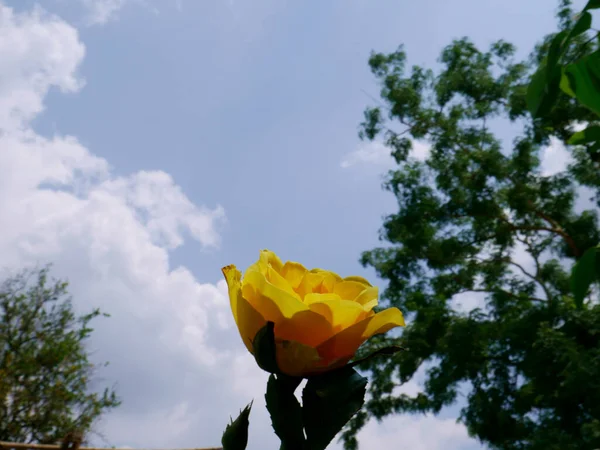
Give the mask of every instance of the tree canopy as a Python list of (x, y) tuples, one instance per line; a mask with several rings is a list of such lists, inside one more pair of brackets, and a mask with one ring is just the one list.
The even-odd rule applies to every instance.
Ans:
[[(381, 419), (396, 413), (436, 413), (465, 395), (460, 417), (471, 435), (493, 449), (591, 449), (600, 448), (600, 307), (595, 289), (584, 291), (582, 304), (577, 306), (571, 290), (570, 271), (574, 263), (600, 242), (597, 209), (600, 204), (600, 167), (594, 144), (571, 140), (579, 127), (599, 122), (593, 108), (579, 98), (584, 89), (600, 92), (600, 78), (590, 80), (592, 88), (569, 75), (572, 89), (559, 89), (566, 67), (557, 65), (558, 60), (571, 64), (598, 56), (598, 37), (588, 35), (566, 0), (559, 7), (560, 39), (548, 35), (536, 48), (528, 61), (515, 61), (515, 46), (502, 40), (483, 51), (467, 38), (455, 40), (441, 52), (439, 72), (416, 66), (408, 68), (403, 47), (390, 54), (373, 53), (368, 63), (381, 86), (381, 106), (366, 109), (360, 135), (364, 139), (382, 139), (398, 165), (388, 174), (384, 187), (396, 197), (399, 209), (385, 218), (380, 236), (383, 246), (363, 253), (360, 262), (375, 269), (388, 284), (383, 294), (384, 306), (395, 305), (405, 313), (408, 324), (396, 342), (408, 350), (394, 357), (369, 360), (361, 365), (371, 377), (367, 406), (351, 421), (343, 436), (347, 450), (357, 448), (356, 434), (369, 418)], [(542, 170), (542, 150), (550, 144), (565, 144), (573, 161), (552, 174)], [(397, 387), (413, 379), (420, 368), (427, 368), (422, 391), (415, 396), (398, 393)], [(537, 81), (538, 99), (528, 90), (533, 72), (549, 67), (559, 67), (558, 72)], [(420, 161), (411, 154), (413, 140), (427, 141), (431, 153)], [(479, 296), (482, 302), (469, 312), (457, 308), (457, 297)], [(518, 130), (511, 142), (501, 139), (495, 131), (503, 120)], [(583, 186), (593, 193), (595, 204), (582, 209), (575, 204)], [(363, 350), (367, 354), (390, 341), (384, 338), (370, 341)], [(542, 114), (528, 112), (541, 100), (547, 101)], [(600, 8), (600, 2), (592, 0), (588, 6)]]
[(90, 384), (94, 369), (85, 346), (87, 340), (93, 330), (89, 325), (91, 320), (102, 314), (98, 309), (79, 317), (75, 315), (65, 282), (48, 280), (48, 267), (40, 270), (27, 270), (8, 278), (0, 288), (0, 441), (35, 443), (55, 443), (71, 432), (88, 433), (96, 420), (105, 412), (118, 406), (120, 402), (113, 390), (108, 388), (101, 393), (90, 392)]

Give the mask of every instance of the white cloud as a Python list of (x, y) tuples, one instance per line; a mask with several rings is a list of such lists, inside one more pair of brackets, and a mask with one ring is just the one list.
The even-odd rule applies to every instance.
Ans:
[[(83, 8), (85, 25), (89, 26), (104, 25), (118, 19), (119, 13), (126, 5), (135, 4), (142, 7), (147, 11), (155, 15), (160, 15), (158, 8), (155, 6), (156, 0), (78, 0)], [(176, 10), (181, 11), (182, 5), (181, 0), (167, 0), (167, 4), (172, 4)]]
[(0, 239), (0, 267), (14, 269), (50, 261), (54, 263), (54, 275), (69, 278), (76, 309), (83, 312), (97, 306), (112, 314), (111, 319), (98, 319), (90, 345), (95, 361), (111, 361), (110, 367), (98, 373), (97, 388), (116, 383), (125, 403), (102, 422), (101, 429), (112, 443), (151, 447), (158, 444), (195, 446), (217, 444), (228, 414), (236, 410), (239, 400), (233, 392), (216, 396), (237, 378), (234, 372), (225, 368), (237, 352), (245, 352), (233, 327), (224, 282), (201, 285), (187, 267), (171, 267), (168, 251), (183, 244), (186, 235), (207, 247), (219, 244), (218, 228), (224, 217), (223, 209), (199, 207), (190, 201), (169, 175), (159, 171), (134, 173), (127, 176), (116, 176), (105, 159), (94, 155), (71, 136), (43, 137), (31, 129), (31, 121), (44, 110), (44, 97), (53, 86), (67, 92), (75, 92), (84, 85), (77, 72), (86, 51), (76, 30), (62, 20), (39, 9), (19, 14), (0, 3), (0, 57), (4, 63), (0, 78), (0, 221), (4, 226)]
[[(219, 224), (225, 219), (222, 207), (197, 207), (168, 174), (160, 171), (141, 171), (124, 176), (116, 175), (106, 160), (94, 154), (73, 136), (40, 136), (31, 126), (31, 121), (44, 110), (44, 99), (51, 87), (67, 92), (76, 92), (85, 85), (77, 72), (86, 52), (76, 30), (61, 19), (37, 9), (19, 14), (0, 3), (0, 57), (4, 65), (0, 81), (0, 223), (4, 226), (0, 238), (0, 267), (14, 269), (33, 264), (54, 263), (53, 275), (69, 278), (75, 308), (84, 313), (97, 306), (113, 317), (96, 321), (90, 347), (94, 361), (110, 361), (111, 365), (100, 372), (93, 386), (100, 389), (115, 382), (124, 404), (104, 418), (98, 429), (108, 440), (106, 444), (134, 448), (217, 446), (228, 418), (253, 399), (249, 450), (277, 447), (264, 404), (265, 374), (258, 368), (241, 343), (229, 311), (224, 281), (200, 284), (188, 267), (173, 267), (169, 251), (182, 245), (186, 236), (206, 247), (219, 245)], [(441, 419), (391, 418), (385, 425), (369, 424), (361, 438), (364, 449), (400, 439), (430, 448), (429, 442), (462, 442), (463, 433)]]
[(429, 415), (423, 416), (395, 416), (384, 421), (380, 424), (372, 423), (367, 426), (359, 438), (360, 449), (380, 449), (409, 448), (413, 450), (440, 450), (444, 449), (453, 450), (466, 450), (482, 448), (469, 438), (465, 427), (459, 424), (453, 419), (442, 419)]
[[(376, 140), (362, 143), (358, 149), (345, 155), (340, 164), (341, 167), (345, 169), (355, 166), (373, 165), (387, 167), (392, 167), (395, 163), (390, 150), (382, 141)], [(412, 157), (422, 161), (426, 159), (430, 152), (430, 146), (426, 143), (419, 141), (413, 141), (413, 147), (410, 154)]]
[[(573, 159), (571, 153), (559, 139), (552, 137), (548, 146), (542, 149), (540, 157), (541, 157), (541, 171), (543, 176), (551, 176), (556, 174), (565, 170), (569, 164), (573, 162)], [(577, 132), (586, 128), (587, 124), (576, 122), (571, 127), (571, 132)]]
[(86, 49), (79, 40), (77, 31), (57, 17), (48, 14), (38, 7), (28, 14), (17, 15), (8, 7), (0, 6), (0, 59), (2, 63), (2, 71), (0, 75), (0, 127), (4, 129), (18, 128), (29, 121), (43, 110), (43, 99), (51, 85), (65, 92), (75, 92), (83, 86), (83, 80), (77, 76), (76, 70), (84, 55)]
[(541, 172), (543, 176), (551, 176), (563, 171), (573, 160), (571, 153), (566, 148), (564, 144), (559, 140), (555, 138), (551, 138), (550, 145), (541, 150)]
[(87, 18), (88, 25), (102, 25), (115, 18), (118, 12), (125, 4), (125, 0), (81, 0), (87, 12)]

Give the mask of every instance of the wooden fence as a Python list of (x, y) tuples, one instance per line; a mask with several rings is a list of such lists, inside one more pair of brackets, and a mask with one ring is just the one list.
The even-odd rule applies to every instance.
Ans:
[[(0, 450), (61, 450), (62, 446), (61, 445), (39, 444), (32, 444), (16, 443), (6, 442), (0, 441)], [(176, 449), (134, 449), (137, 450), (224, 450), (220, 447), (210, 447), (210, 448)], [(79, 447), (79, 450), (134, 450), (132, 449), (125, 449), (86, 447)]]

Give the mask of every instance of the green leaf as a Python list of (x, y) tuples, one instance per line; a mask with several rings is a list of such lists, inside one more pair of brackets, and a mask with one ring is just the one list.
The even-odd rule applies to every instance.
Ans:
[(572, 89), (569, 83), (569, 78), (566, 74), (564, 68), (561, 68), (561, 79), (559, 84), (559, 88), (565, 93), (570, 96), (574, 98), (576, 97), (575, 93)]
[(600, 142), (600, 126), (596, 125), (592, 125), (581, 131), (574, 133), (568, 141), (567, 143), (570, 145), (582, 145), (596, 142)]
[(540, 68), (533, 76), (528, 87), (526, 97), (527, 107), (533, 117), (541, 117), (550, 112), (555, 103), (558, 96), (559, 88), (561, 82), (562, 72), (561, 67), (555, 66), (550, 73), (546, 67)]
[(392, 355), (400, 351), (406, 350), (400, 346), (389, 346), (377, 350), (370, 354), (364, 357), (347, 364), (347, 367), (355, 367), (360, 364), (377, 356), (384, 355)]
[(305, 439), (303, 429), (303, 423), (302, 410), (294, 392), (302, 380), (302, 378), (291, 377), (281, 374), (276, 376), (272, 374), (269, 378), (265, 397), (267, 408), (270, 414), (273, 428), (280, 439), (282, 444), (281, 450), (303, 450)]
[(598, 270), (600, 267), (597, 262), (598, 254), (598, 247), (592, 247), (586, 251), (573, 267), (571, 275), (571, 289), (574, 295), (575, 304), (579, 309), (583, 305), (583, 301), (588, 292), (590, 285), (598, 279)]
[(569, 39), (577, 36), (585, 32), (591, 28), (592, 20), (592, 15), (586, 11), (581, 14), (574, 27), (569, 35)]
[(234, 422), (232, 419), (231, 423), (227, 425), (222, 437), (221, 442), (224, 450), (243, 450), (247, 447), (248, 438), (249, 416), (252, 405), (252, 402), (244, 408)]
[(528, 87), (527, 91), (526, 96), (527, 107), (533, 117), (536, 117), (542, 101), (542, 98), (545, 87), (546, 81), (545, 71), (540, 69), (533, 75)]
[(569, 78), (569, 84), (575, 93), (578, 100), (585, 106), (600, 115), (600, 52), (597, 51), (567, 66), (566, 73)]
[(593, 10), (591, 9), (596, 9), (600, 8), (600, 0), (589, 0), (589, 1), (585, 7), (584, 6), (584, 11)]
[(303, 391), (303, 417), (307, 440), (307, 450), (324, 450), (343, 427), (360, 409), (364, 403), (364, 396), (366, 392), (367, 379), (363, 377), (351, 367), (346, 367), (340, 370), (328, 373), (318, 377), (313, 377), (309, 379)]
[(259, 330), (254, 339), (253, 344), (253, 351), (255, 359), (259, 367), (270, 373), (279, 373), (279, 371), (276, 360), (276, 346), (274, 336), (274, 322), (268, 322), (265, 326)]
[(566, 46), (568, 35), (568, 31), (566, 30), (557, 34), (553, 39), (550, 45), (546, 62), (546, 72), (547, 80), (550, 79), (552, 74), (555, 70), (559, 60), (563, 53)]

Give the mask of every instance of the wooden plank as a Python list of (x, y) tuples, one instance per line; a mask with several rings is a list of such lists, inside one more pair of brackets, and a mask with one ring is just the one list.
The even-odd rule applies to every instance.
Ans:
[[(10, 449), (17, 450), (60, 450), (62, 445), (40, 444), (32, 444), (16, 443), (6, 442), (0, 441), (0, 450), (6, 450)], [(79, 447), (79, 450), (223, 450), (222, 447), (197, 448), (179, 449), (138, 449), (116, 448), (108, 448), (86, 447)]]

